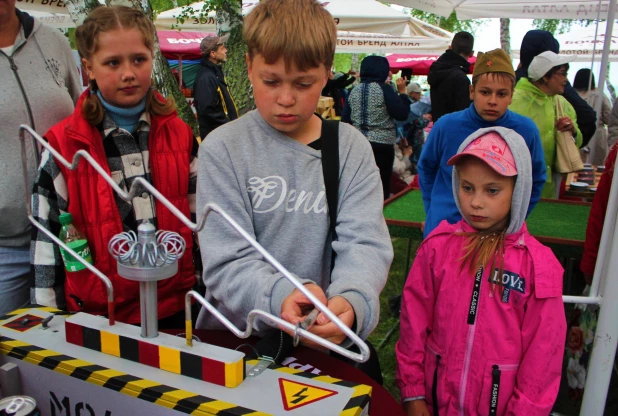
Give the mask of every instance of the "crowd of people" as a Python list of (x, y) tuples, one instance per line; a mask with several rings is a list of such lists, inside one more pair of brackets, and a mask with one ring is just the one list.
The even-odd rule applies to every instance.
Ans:
[[(67, 256), (39, 229), (30, 225), (24, 205), (19, 124), (28, 124), (69, 162), (78, 151), (88, 151), (122, 190), (135, 189), (137, 177), (151, 183), (186, 217), (194, 218), (205, 204), (216, 203), (285, 267), (340, 320), (364, 340), (378, 324), (381, 294), (393, 259), (393, 248), (383, 214), (383, 201), (391, 196), (393, 179), (421, 189), (426, 217), (424, 236), (404, 288), (397, 356), (397, 380), (405, 413), (412, 416), (468, 414), (549, 415), (558, 393), (567, 325), (561, 297), (563, 269), (552, 252), (528, 233), (525, 219), (542, 197), (557, 198), (562, 184), (554, 168), (556, 132), (567, 132), (588, 162), (607, 165), (591, 211), (582, 268), (588, 283), (593, 273), (617, 150), (618, 111), (595, 85), (591, 72), (579, 71), (571, 88), (567, 78), (571, 58), (559, 54), (559, 45), (549, 32), (533, 30), (524, 37), (518, 69), (502, 49), (478, 53), (471, 79), (468, 58), (474, 55), (474, 37), (465, 31), (456, 34), (449, 49), (432, 66), (428, 77), (429, 95), (406, 75), (393, 81), (387, 59), (369, 55), (361, 62), (360, 73), (336, 74), (332, 72), (337, 32), (332, 16), (315, 0), (262, 0), (244, 20), (246, 58), (256, 109), (240, 116), (220, 67), (227, 60), (226, 37), (207, 37), (201, 42), (202, 64), (195, 81), (195, 99), (201, 142), (178, 116), (174, 101), (159, 94), (153, 87), (154, 24), (142, 11), (122, 6), (95, 8), (75, 31), (76, 45), (89, 85), (83, 92), (69, 44), (61, 34), (15, 8), (15, 0), (0, 8), (0, 64), (6, 76), (1, 94), (0, 127), (5, 138), (0, 216), (0, 316), (30, 303), (101, 315), (107, 314), (105, 287), (90, 270), (68, 271), (63, 264)], [(250, 310), (261, 309), (297, 325), (314, 309), (313, 303), (219, 216), (211, 216), (197, 236), (144, 188), (129, 202), (117, 195), (91, 165), (82, 162), (72, 171), (36, 145), (27, 145), (27, 176), (32, 192), (32, 217), (57, 236), (67, 212), (88, 241), (94, 266), (110, 278), (115, 290), (116, 319), (129, 324), (140, 323), (139, 284), (120, 277), (107, 247), (111, 237), (146, 222), (181, 235), (188, 246), (176, 275), (158, 285), (159, 328), (184, 328), (184, 294), (200, 286), (206, 299), (238, 327), (244, 327)], [(346, 348), (353, 345), (340, 328), (321, 312), (309, 331)], [(321, 94), (331, 95), (340, 122), (326, 121), (314, 112)], [(257, 321), (254, 329), (259, 337), (291, 340), (291, 334)], [(221, 330), (223, 324), (202, 308), (195, 327)], [(377, 380), (381, 379), (375, 352), (365, 370)], [(556, 116), (556, 105), (563, 107), (564, 115)], [(602, 102), (598, 118), (592, 107)]]

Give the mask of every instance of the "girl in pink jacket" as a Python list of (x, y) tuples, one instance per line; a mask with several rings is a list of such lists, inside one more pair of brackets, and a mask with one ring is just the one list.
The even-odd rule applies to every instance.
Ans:
[(455, 224), (441, 223), (421, 245), (405, 285), (402, 304), (400, 338), (396, 347), (398, 365), (397, 380), (407, 414), (416, 416), (487, 415), (532, 416), (549, 415), (559, 389), (567, 322), (561, 297), (563, 269), (551, 250), (541, 244), (529, 234), (524, 222), (532, 187), (530, 154), (522, 137), (507, 128), (493, 127), (479, 130), (467, 138), (447, 164), (453, 165), (453, 193), (463, 220)]

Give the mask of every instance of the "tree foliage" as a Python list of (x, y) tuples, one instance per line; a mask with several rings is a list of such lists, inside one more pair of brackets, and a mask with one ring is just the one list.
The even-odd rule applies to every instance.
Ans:
[[(353, 56), (355, 54), (347, 53), (336, 53), (334, 58), (333, 67), (335, 71), (347, 73), (351, 69), (358, 71), (360, 69), (354, 67)], [(369, 54), (357, 54), (358, 58), (356, 61), (361, 62), (364, 57)]]
[(439, 27), (452, 33), (456, 33), (462, 31), (466, 31), (474, 34), (476, 30), (485, 23), (482, 19), (476, 20), (458, 20), (455, 12), (452, 12), (450, 16), (447, 18), (434, 14), (421, 11), (417, 9), (409, 9), (407, 8), (403, 11), (425, 22)]
[(194, 0), (150, 0), (153, 11), (155, 15), (163, 11), (170, 10), (179, 7), (186, 6), (194, 2)]
[[(579, 26), (586, 27), (592, 24), (596, 24), (597, 20), (585, 19), (534, 19), (533, 24), (535, 28), (548, 31), (555, 35), (556, 34), (560, 34), (568, 32), (574, 24)], [(599, 20), (599, 22), (603, 22), (606, 20)]]

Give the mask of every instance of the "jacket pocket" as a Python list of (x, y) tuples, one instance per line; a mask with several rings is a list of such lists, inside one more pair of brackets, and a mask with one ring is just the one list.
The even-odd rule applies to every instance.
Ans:
[[(95, 274), (86, 269), (81, 271), (71, 272), (65, 271), (65, 293), (68, 309), (73, 312), (88, 312), (98, 314), (105, 314), (107, 311), (107, 292), (104, 284)], [(94, 258), (93, 266), (101, 271), (101, 264)], [(105, 271), (102, 272), (107, 275)]]
[(442, 355), (436, 350), (438, 349), (431, 347), (426, 341), (425, 348), (425, 355), (424, 368), (426, 393), (425, 398), (428, 407), (433, 407), (433, 416), (439, 416), (439, 412), (438, 409), (443, 407), (444, 402), (443, 398), (444, 396), (442, 387), (444, 378), (444, 364), (441, 363)]
[(504, 414), (507, 405), (513, 393), (516, 382), (517, 372), (519, 367), (519, 363), (495, 363), (487, 362), (483, 374), (482, 384), (478, 406), (478, 416), (498, 416)]

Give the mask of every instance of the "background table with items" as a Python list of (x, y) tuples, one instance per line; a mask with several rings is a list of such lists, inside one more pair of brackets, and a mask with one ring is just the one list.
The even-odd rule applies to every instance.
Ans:
[(317, 107), (315, 112), (319, 114), (322, 118), (327, 119), (340, 119), (336, 115), (334, 107), (334, 101), (332, 97), (320, 96)]
[[(526, 220), (529, 232), (542, 243), (550, 247), (558, 258), (578, 259), (582, 257), (588, 219), (591, 204), (586, 202), (542, 199), (537, 205)], [(421, 223), (426, 220), (421, 191), (414, 188), (409, 188), (385, 201), (383, 212), (392, 237), (408, 238), (408, 259), (410, 254), (412, 240), (420, 241), (424, 238), (421, 229)]]
[[(596, 192), (600, 179), (604, 171), (604, 166), (594, 166), (588, 171), (573, 172), (566, 174), (565, 183), (565, 196), (582, 198), (587, 201), (592, 201)], [(588, 185), (587, 189), (578, 189), (571, 184), (576, 184), (583, 183)]]

